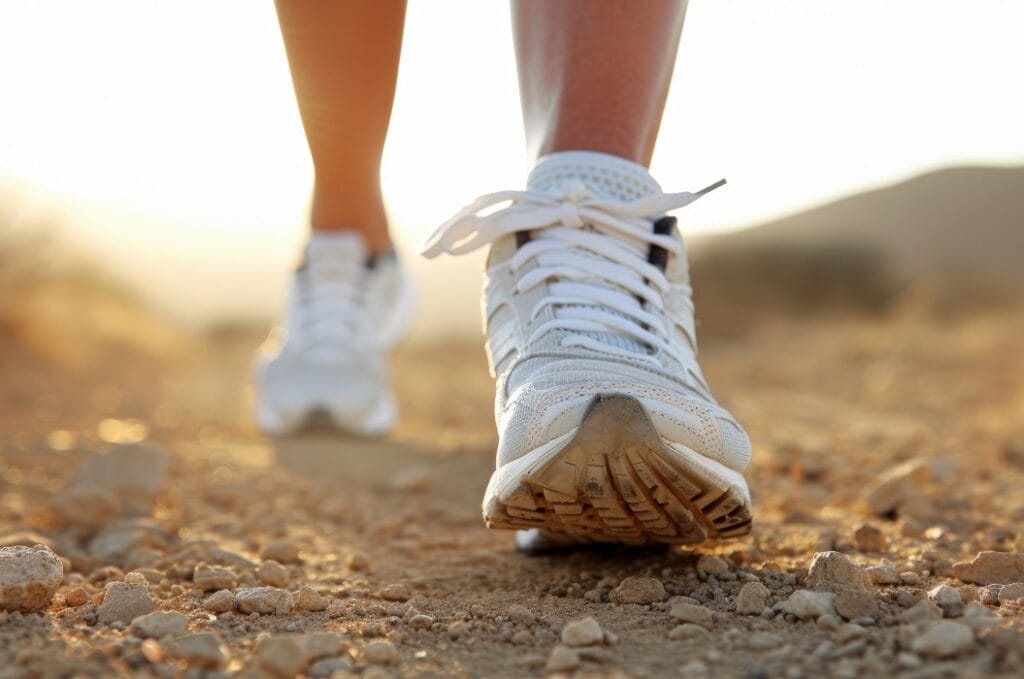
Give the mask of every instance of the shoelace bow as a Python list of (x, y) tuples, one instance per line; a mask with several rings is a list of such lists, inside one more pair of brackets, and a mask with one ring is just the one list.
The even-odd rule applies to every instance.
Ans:
[[(554, 194), (531, 191), (503, 191), (482, 196), (441, 225), (419, 248), (422, 255), (431, 259), (445, 252), (454, 255), (466, 254), (516, 232), (529, 231), (534, 237), (520, 247), (509, 261), (520, 294), (548, 282), (548, 294), (531, 310), (531, 321), (552, 306), (552, 318), (538, 326), (527, 340), (531, 343), (550, 330), (567, 331), (561, 346), (576, 346), (657, 363), (653, 357), (603, 342), (588, 333), (609, 333), (623, 336), (654, 350), (661, 350), (684, 365), (691, 359), (670, 340), (670, 330), (660, 316), (645, 309), (642, 303), (664, 312), (664, 298), (671, 286), (663, 271), (646, 260), (652, 245), (680, 255), (684, 244), (670, 235), (654, 233), (651, 217), (686, 206), (725, 183), (723, 179), (697, 192), (661, 193), (630, 202), (603, 199), (590, 193), (582, 183), (575, 183)], [(536, 265), (519, 275), (528, 262)]]

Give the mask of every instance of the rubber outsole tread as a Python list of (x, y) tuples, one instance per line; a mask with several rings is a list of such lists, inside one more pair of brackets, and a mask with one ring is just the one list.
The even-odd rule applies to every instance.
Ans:
[(642, 405), (630, 396), (609, 395), (596, 397), (573, 440), (549, 462), (523, 479), (504, 501), (489, 502), (484, 520), (490, 528), (539, 529), (567, 536), (577, 543), (615, 543), (637, 545), (654, 543), (697, 544), (712, 538), (740, 537), (751, 530), (751, 512), (743, 494), (736, 487), (720, 487), (719, 482), (681, 463), (666, 447)]

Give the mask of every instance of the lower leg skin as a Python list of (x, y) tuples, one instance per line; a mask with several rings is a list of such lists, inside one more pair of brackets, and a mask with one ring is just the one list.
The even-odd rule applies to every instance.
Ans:
[(513, 24), (523, 112), (528, 148), (533, 158), (557, 151), (582, 150), (605, 152), (649, 166), (671, 78), (687, 4), (684, 0), (513, 0)]
[(405, 15), (405, 0), (346, 0), (339, 2), (315, 0), (277, 0), (276, 6), (300, 112), (314, 164), (315, 178), (310, 222), (314, 230), (355, 229), (363, 234), (372, 253), (390, 248), (379, 176), (382, 154), (393, 102)]

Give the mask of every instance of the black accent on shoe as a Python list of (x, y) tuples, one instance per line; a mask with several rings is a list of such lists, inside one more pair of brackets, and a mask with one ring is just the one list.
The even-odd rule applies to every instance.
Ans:
[[(652, 245), (649, 252), (648, 261), (663, 271), (664, 271), (667, 265), (668, 253), (666, 249), (656, 245)], [(653, 225), (653, 230), (655, 234), (662, 235), (671, 235), (677, 223), (677, 219), (672, 216), (665, 216), (655, 221)]]

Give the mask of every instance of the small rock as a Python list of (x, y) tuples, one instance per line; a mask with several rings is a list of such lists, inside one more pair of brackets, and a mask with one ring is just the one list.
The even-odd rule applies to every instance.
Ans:
[(577, 649), (576, 650), (581, 661), (602, 664), (607, 664), (614, 661), (614, 654), (609, 650), (599, 646), (591, 646)]
[(295, 540), (291, 539), (283, 539), (272, 542), (265, 547), (261, 553), (261, 558), (266, 561), (275, 561), (283, 564), (292, 563), (301, 563), (299, 543)]
[(814, 620), (824, 615), (837, 615), (834, 604), (836, 594), (829, 592), (820, 592), (808, 590), (797, 590), (791, 594), (787, 601), (789, 610), (793, 615), (802, 620)]
[(761, 582), (747, 582), (740, 590), (735, 599), (735, 609), (737, 614), (742, 615), (760, 615), (766, 606), (771, 593)]
[(365, 555), (358, 553), (352, 553), (348, 559), (348, 566), (350, 570), (357, 572), (369, 571), (370, 565), (369, 559)]
[(304, 657), (304, 666), (314, 660), (339, 655), (342, 651), (342, 639), (339, 634), (332, 632), (317, 632), (297, 635), (292, 637), (298, 645)]
[(183, 634), (187, 632), (189, 620), (184, 614), (174, 612), (155, 611), (135, 618), (131, 623), (130, 630), (133, 635), (142, 638), (154, 638), (159, 639), (167, 636)]
[(306, 666), (306, 659), (295, 638), (288, 635), (273, 635), (262, 637), (258, 640), (255, 647), (255, 656), (256, 664), (263, 670), (273, 676), (285, 678), (296, 677)]
[(845, 620), (854, 620), (867, 617), (876, 618), (879, 614), (879, 607), (874, 595), (870, 591), (855, 589), (845, 589), (838, 594), (834, 602), (836, 610)]
[(996, 584), (985, 586), (979, 589), (979, 600), (984, 604), (994, 606), (999, 604), (999, 592), (1003, 586), (1001, 585)]
[(469, 633), (469, 626), (463, 621), (456, 621), (448, 626), (447, 631), (448, 637), (454, 640), (458, 639)]
[(913, 641), (910, 649), (915, 653), (923, 656), (945, 658), (955, 656), (971, 647), (974, 643), (973, 633), (970, 628), (960, 623), (949, 621), (941, 621), (934, 624), (922, 635)]
[(670, 614), (671, 617), (684, 623), (690, 623), (700, 625), (704, 627), (710, 627), (713, 623), (713, 615), (711, 611), (703, 606), (694, 604), (684, 603), (677, 603), (671, 607)]
[(866, 635), (866, 631), (864, 627), (854, 623), (846, 623), (836, 628), (835, 640), (840, 643), (845, 643), (852, 640), (861, 638)]
[(928, 599), (941, 608), (945, 616), (950, 618), (962, 615), (964, 609), (964, 605), (959, 591), (951, 586), (942, 584), (937, 586), (928, 592)]
[(859, 551), (865, 553), (875, 553), (884, 552), (888, 546), (886, 535), (878, 528), (872, 524), (868, 523), (862, 523), (855, 531), (853, 536), (854, 540), (854, 544)]
[(218, 636), (208, 632), (191, 634), (163, 642), (163, 648), (168, 658), (182, 661), (190, 667), (213, 669), (220, 669), (227, 665), (228, 659), (227, 653)]
[(368, 644), (363, 649), (365, 658), (369, 663), (377, 665), (390, 665), (396, 663), (399, 658), (398, 650), (391, 642), (385, 641), (376, 641)]
[(561, 640), (566, 646), (573, 647), (587, 646), (602, 643), (604, 638), (604, 633), (597, 621), (592, 617), (587, 617), (579, 620), (567, 623), (563, 628), (561, 632)]
[(402, 602), (409, 600), (412, 596), (411, 592), (408, 586), (396, 583), (388, 585), (380, 591), (380, 597), (386, 600)]
[(243, 613), (278, 614), (286, 614), (292, 611), (294, 604), (291, 593), (283, 589), (272, 587), (259, 587), (257, 588), (244, 588), (236, 591), (235, 600), (238, 609)]
[(671, 630), (668, 635), (671, 640), (685, 640), (700, 637), (705, 637), (709, 635), (708, 630), (703, 626), (691, 623), (679, 624)]
[(434, 617), (420, 613), (412, 616), (407, 620), (410, 627), (421, 630), (428, 629), (434, 624)]
[(148, 591), (148, 585), (142, 584), (131, 584), (123, 582), (111, 582), (106, 585), (103, 602), (97, 610), (98, 622), (102, 624), (111, 624), (117, 622), (128, 624), (138, 617), (154, 611), (156, 606)]
[(50, 604), (55, 593), (63, 578), (63, 564), (60, 559), (49, 547), (40, 544), (30, 547), (15, 545), (0, 548), (0, 610), (30, 612), (46, 609)]
[(1005, 552), (983, 551), (978, 553), (973, 561), (956, 563), (953, 566), (954, 575), (963, 582), (983, 585), (996, 584), (1008, 584), (1024, 580), (1024, 552)]
[(920, 586), (922, 581), (919, 574), (913, 571), (907, 571), (899, 574), (900, 582), (905, 585), (912, 586)]
[(327, 609), (330, 603), (328, 599), (311, 587), (307, 586), (303, 586), (294, 596), (295, 607), (303, 611), (314, 612), (323, 611)]
[(68, 488), (54, 497), (51, 503), (57, 514), (68, 523), (89, 527), (99, 527), (116, 517), (142, 517), (150, 514), (162, 483), (168, 456), (161, 451), (143, 445), (124, 445), (113, 448), (110, 452), (96, 456), (83, 464), (73, 473), (71, 483)]
[(576, 650), (560, 645), (554, 647), (547, 661), (545, 668), (547, 672), (566, 672), (571, 671), (579, 667), (581, 663), (581, 658)]
[(71, 607), (77, 607), (85, 604), (88, 599), (88, 594), (82, 587), (74, 587), (67, 591), (64, 596), (65, 605)]
[(805, 583), (808, 588), (818, 591), (825, 591), (838, 592), (844, 589), (869, 589), (872, 583), (870, 578), (862, 568), (852, 562), (840, 552), (831, 551), (816, 553), (813, 557)]
[(103, 562), (123, 565), (129, 554), (151, 549), (158, 553), (167, 548), (168, 538), (161, 525), (148, 518), (129, 518), (110, 521), (88, 542), (88, 549), (90, 554)]
[(998, 615), (979, 602), (972, 602), (964, 606), (964, 614), (960, 621), (969, 626), (976, 629), (982, 629), (998, 625), (1001, 619)]
[(927, 599), (920, 599), (917, 603), (899, 614), (898, 620), (903, 623), (911, 623), (929, 620), (940, 620), (943, 616), (943, 610)]
[(783, 639), (780, 635), (767, 632), (756, 632), (748, 638), (748, 644), (753, 650), (764, 651), (781, 647), (784, 643)]
[(204, 591), (214, 591), (228, 589), (232, 589), (236, 583), (236, 575), (231, 571), (224, 568), (210, 566), (200, 561), (195, 567), (193, 573), (193, 584), (197, 587)]
[(316, 679), (335, 677), (343, 678), (351, 675), (352, 665), (344, 659), (337, 657), (325, 658), (316, 661), (310, 665), (306, 672), (307, 675)]
[(644, 605), (665, 600), (669, 597), (661, 581), (655, 578), (647, 577), (631, 576), (626, 578), (614, 589), (608, 595), (610, 602), (621, 604), (640, 604)]
[(289, 581), (289, 574), (286, 568), (282, 564), (275, 560), (267, 560), (260, 564), (256, 571), (257, 578), (264, 584), (273, 587), (282, 588), (287, 586)]
[(230, 590), (220, 590), (212, 594), (205, 599), (202, 604), (203, 609), (212, 613), (224, 613), (233, 610), (235, 602), (234, 596)]
[(1018, 602), (1024, 598), (1024, 583), (1018, 582), (1002, 586), (999, 590), (997, 597), (998, 602), (1002, 604), (1006, 604)]
[(123, 576), (122, 581), (128, 584), (137, 585), (145, 585), (148, 589), (149, 581), (142, 573), (132, 571), (127, 573)]
[(344, 659), (337, 657), (331, 658), (325, 658), (316, 661), (310, 665), (306, 672), (308, 676), (318, 679), (332, 677), (337, 677), (341, 678), (351, 675), (352, 665)]
[(511, 621), (521, 624), (531, 624), (535, 621), (536, 617), (532, 611), (524, 606), (516, 604), (513, 604), (507, 611), (507, 615)]
[(707, 665), (700, 660), (693, 660), (680, 667), (680, 672), (679, 676), (696, 679), (708, 676), (710, 671)]
[(869, 485), (865, 495), (865, 502), (872, 512), (879, 516), (890, 515), (919, 494), (919, 489), (932, 479), (932, 470), (930, 464), (923, 460), (911, 460), (887, 471), (878, 477)]
[(722, 580), (724, 576), (732, 575), (728, 562), (716, 555), (704, 555), (699, 558), (696, 566), (698, 573), (704, 576), (714, 576)]
[(889, 563), (869, 567), (865, 569), (869, 577), (874, 584), (883, 585), (892, 585), (900, 583), (900, 577), (895, 567)]
[(816, 619), (816, 626), (823, 629), (831, 631), (838, 630), (841, 624), (841, 619), (835, 615), (829, 614), (822, 615)]

